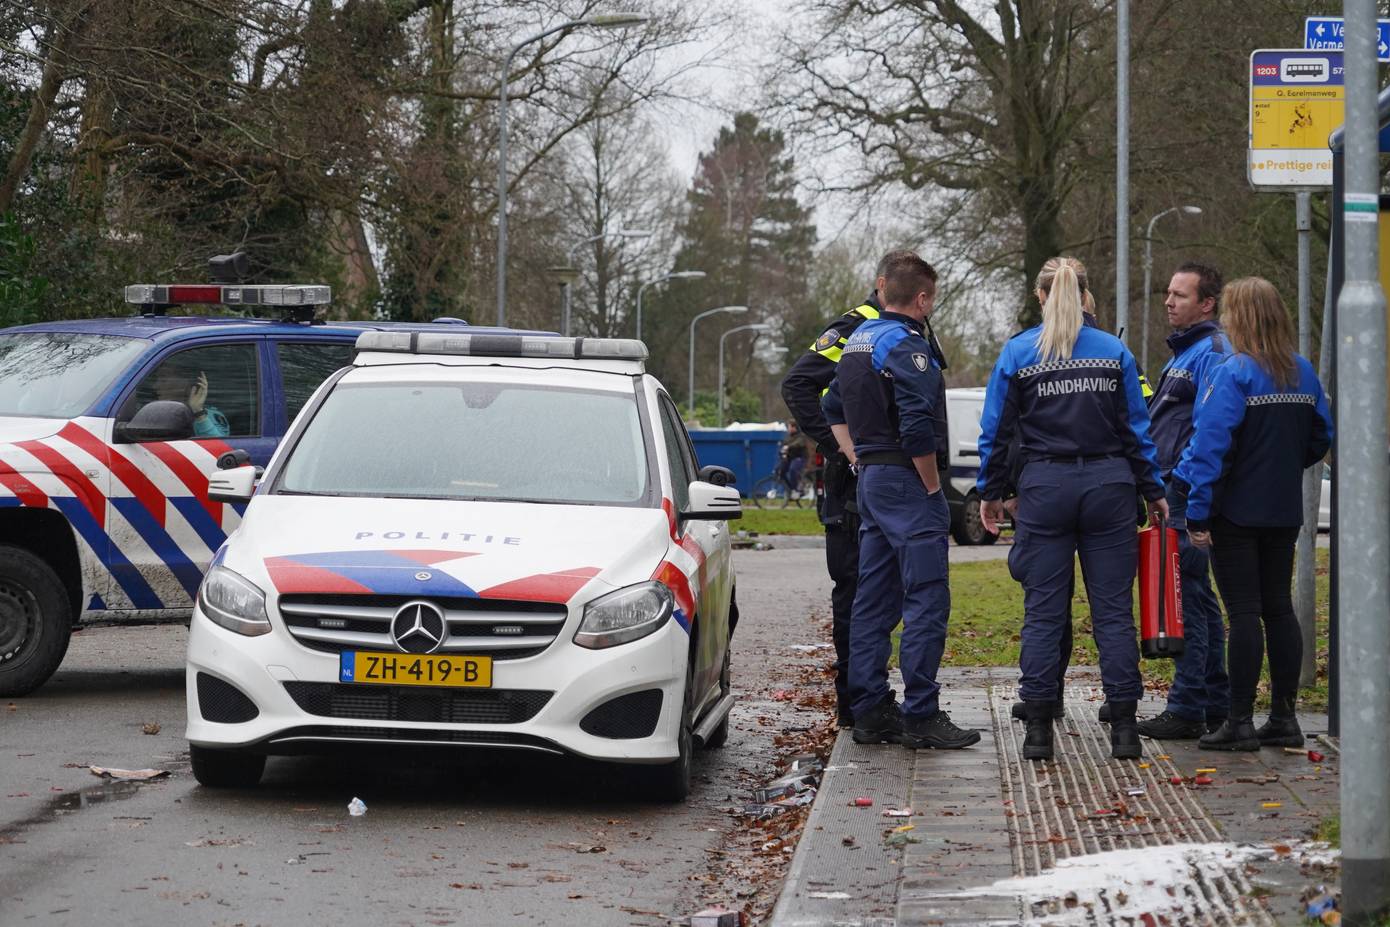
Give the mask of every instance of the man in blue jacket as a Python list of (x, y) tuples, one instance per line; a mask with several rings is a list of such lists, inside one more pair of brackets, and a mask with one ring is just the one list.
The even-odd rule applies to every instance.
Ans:
[[(857, 499), (861, 523), (858, 584), (850, 624), (849, 681), (854, 721), (852, 736), (856, 743), (899, 742), (914, 748), (955, 749), (978, 743), (980, 732), (958, 728), (939, 707), (937, 673), (945, 645), (950, 604), (948, 577), (948, 537), (950, 518), (936, 458), (938, 444), (948, 439), (933, 427), (942, 376), (923, 331), (934, 306), (937, 275), (932, 266), (911, 251), (891, 254), (884, 267), (881, 316), (860, 325), (848, 339), (825, 403), (826, 417), (838, 439), (849, 438), (859, 474)], [(888, 684), (887, 668), (892, 632), (901, 617), (903, 628), (898, 655), (906, 692), (901, 710)]]
[(1177, 661), (1165, 711), (1138, 724), (1141, 735), (1162, 740), (1195, 739), (1218, 727), (1228, 714), (1230, 687), (1225, 664), (1225, 633), (1220, 609), (1209, 580), (1209, 552), (1190, 543), (1187, 532), (1187, 497), (1174, 489), (1171, 477), (1194, 433), (1194, 402), (1205, 390), (1215, 369), (1229, 356), (1231, 350), (1216, 318), (1223, 277), (1217, 269), (1203, 263), (1187, 262), (1178, 267), (1171, 279), (1165, 304), (1169, 322), (1174, 329), (1167, 342), (1174, 355), (1164, 368), (1150, 403), (1151, 430), (1170, 508), (1170, 524), (1179, 535), (1184, 651)]

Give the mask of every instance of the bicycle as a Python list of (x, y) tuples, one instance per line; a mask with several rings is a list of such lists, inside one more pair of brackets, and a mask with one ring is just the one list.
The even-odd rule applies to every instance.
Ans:
[(808, 466), (803, 468), (795, 485), (791, 485), (783, 478), (780, 469), (761, 478), (753, 484), (750, 495), (756, 508), (786, 508), (790, 507), (803, 508), (808, 504), (815, 505), (815, 477), (818, 469)]

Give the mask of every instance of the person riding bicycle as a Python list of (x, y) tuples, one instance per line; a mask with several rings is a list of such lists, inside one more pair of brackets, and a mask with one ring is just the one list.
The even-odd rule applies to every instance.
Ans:
[(787, 435), (781, 442), (779, 448), (780, 460), (777, 473), (792, 495), (797, 492), (804, 471), (813, 449), (811, 442), (792, 419), (787, 425)]

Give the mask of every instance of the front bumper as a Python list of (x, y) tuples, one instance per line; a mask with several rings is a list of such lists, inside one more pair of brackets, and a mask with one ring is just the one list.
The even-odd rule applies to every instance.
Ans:
[[(277, 620), (271, 634), (248, 638), (217, 626), (195, 609), (190, 630), (186, 675), (188, 719), (186, 735), (191, 744), (209, 748), (236, 748), (275, 754), (324, 752), (354, 745), (507, 748), (571, 754), (592, 759), (636, 763), (664, 763), (675, 759), (690, 637), (674, 619), (642, 640), (597, 651), (574, 646), (567, 630), (542, 653), (522, 659), (494, 661), (492, 690), (445, 690), (450, 693), (552, 693), (546, 698), (528, 696), (527, 720), (511, 723), (458, 723), (333, 716), (305, 710), (303, 692), (339, 686), (339, 655), (309, 649), (291, 638)], [(652, 690), (661, 691), (659, 716), (651, 736), (617, 738), (592, 734), (581, 729), (581, 722), (593, 710), (615, 698)], [(234, 723), (210, 721), (200, 701), (199, 673), (231, 684), (255, 704), (255, 717)], [(369, 694), (384, 687), (354, 684), (351, 690)], [(412, 688), (411, 694), (440, 694), (442, 690)], [(298, 687), (299, 702), (286, 684), (309, 683)], [(531, 714), (536, 701), (544, 703)]]

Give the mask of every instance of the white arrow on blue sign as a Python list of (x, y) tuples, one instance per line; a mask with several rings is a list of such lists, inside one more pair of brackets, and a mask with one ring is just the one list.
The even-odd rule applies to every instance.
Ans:
[[(1344, 46), (1344, 33), (1345, 23), (1343, 17), (1319, 16), (1310, 16), (1305, 19), (1305, 35), (1304, 48), (1311, 50), (1342, 50)], [(1390, 19), (1379, 19), (1378, 24), (1378, 60), (1382, 62), (1390, 62)]]

